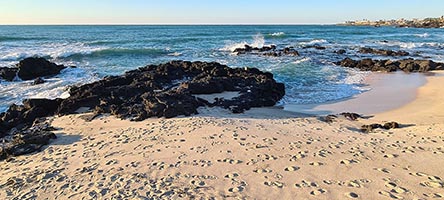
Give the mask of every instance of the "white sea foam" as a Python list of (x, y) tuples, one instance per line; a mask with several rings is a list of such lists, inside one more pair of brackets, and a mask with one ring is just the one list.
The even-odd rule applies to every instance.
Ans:
[(428, 33), (424, 33), (422, 34), (415, 34), (415, 36), (423, 38), (426, 38), (430, 36)]
[(175, 52), (167, 54), (170, 56), (176, 56), (174, 57), (180, 56), (183, 54), (179, 52)]
[(237, 43), (230, 42), (222, 48), (219, 50), (224, 51), (228, 51), (233, 52), (235, 49), (240, 48), (244, 48), (246, 44), (247, 45), (260, 48), (264, 46), (265, 44), (265, 40), (263, 35), (262, 34), (258, 34), (254, 36), (253, 37), (253, 41), (250, 43), (249, 43), (245, 41)]
[(306, 62), (311, 60), (312, 59), (308, 57), (304, 57), (304, 58), (297, 60), (292, 63), (297, 64), (298, 64)]
[(320, 44), (327, 43), (327, 40), (323, 39), (316, 39), (306, 42), (301, 42), (298, 44), (303, 45), (311, 45)]
[(86, 54), (84, 55), (90, 54), (94, 52), (106, 49), (105, 47), (94, 47), (88, 46), (82, 43), (48, 43), (46, 44), (29, 46), (25, 45), (18, 47), (14, 47), (4, 48), (0, 53), (0, 61), (17, 61), (29, 57), (35, 56), (55, 58), (65, 58), (75, 54)]
[[(79, 68), (68, 68), (63, 70), (62, 70), (61, 74), (55, 77), (46, 79), (46, 83), (37, 85), (31, 85), (32, 81), (7, 82), (3, 82), (0, 85), (0, 97), (3, 105), (21, 104), (22, 100), (28, 98), (46, 98), (50, 99), (61, 98), (65, 98), (70, 97), (66, 86), (80, 83), (85, 84), (99, 79), (83, 69)], [(2, 106), (0, 112), (5, 110), (8, 106)]]
[(268, 35), (271, 35), (269, 36), (278, 37), (283, 36), (286, 34), (283, 32), (276, 32)]

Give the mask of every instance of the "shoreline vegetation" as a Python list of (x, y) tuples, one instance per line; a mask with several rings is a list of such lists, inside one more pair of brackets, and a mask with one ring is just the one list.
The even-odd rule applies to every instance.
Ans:
[(409, 19), (400, 19), (384, 20), (372, 21), (364, 19), (364, 20), (351, 21), (347, 21), (343, 23), (337, 24), (339, 25), (354, 26), (372, 26), (376, 27), (387, 26), (401, 27), (422, 28), (444, 28), (444, 16), (443, 16), (435, 18), (415, 19), (407, 20)]

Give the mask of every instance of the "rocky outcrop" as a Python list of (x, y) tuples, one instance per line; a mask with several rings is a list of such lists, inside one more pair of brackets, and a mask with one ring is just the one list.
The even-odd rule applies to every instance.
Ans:
[[(255, 68), (233, 68), (213, 62), (200, 62), (172, 61), (168, 63), (157, 65), (151, 65), (135, 70), (127, 72), (120, 76), (110, 76), (96, 82), (77, 87), (72, 87), (70, 91), (70, 97), (66, 99), (28, 99), (23, 101), (23, 105), (11, 105), (6, 112), (0, 114), (0, 138), (20, 137), (22, 142), (9, 142), (10, 146), (2, 150), (3, 155), (19, 155), (37, 150), (50, 139), (55, 137), (46, 131), (26, 133), (19, 137), (20, 133), (13, 130), (26, 130), (34, 124), (36, 119), (54, 115), (64, 115), (74, 113), (82, 107), (90, 108), (95, 114), (108, 113), (121, 118), (139, 121), (151, 117), (164, 117), (169, 118), (181, 115), (189, 116), (197, 113), (197, 108), (201, 106), (217, 106), (225, 108), (234, 113), (240, 113), (253, 107), (272, 106), (286, 94), (284, 84), (275, 82), (272, 74), (268, 72), (263, 72)], [(195, 95), (204, 94), (221, 93), (227, 91), (237, 91), (240, 95), (231, 99), (218, 98), (215, 102), (211, 103), (203, 99), (195, 97)], [(39, 141), (38, 144), (29, 141)]]
[(385, 56), (409, 56), (409, 53), (405, 51), (397, 51), (389, 50), (379, 49), (375, 49), (367, 47), (363, 47), (359, 49), (359, 53), (368, 54), (373, 54)]
[(334, 63), (341, 66), (351, 68), (355, 68), (364, 71), (376, 71), (391, 72), (395, 71), (400, 70), (407, 72), (426, 72), (432, 70), (444, 70), (444, 63), (437, 63), (431, 60), (417, 60), (411, 59), (397, 60), (375, 60), (371, 59), (355, 60), (348, 58), (346, 58), (341, 61)]
[(23, 80), (32, 80), (40, 77), (44, 77), (53, 76), (59, 74), (61, 70), (65, 69), (67, 67), (63, 65), (58, 65), (47, 60), (43, 58), (37, 58), (31, 57), (20, 61), (15, 67), (11, 68), (4, 67), (0, 69), (0, 77), (8, 81), (12, 81), (16, 76)]
[(375, 123), (375, 124), (364, 125), (361, 127), (361, 131), (365, 133), (369, 133), (378, 128), (387, 130), (391, 129), (395, 129), (400, 128), (400, 124), (396, 122), (388, 122), (383, 125)]
[(297, 51), (292, 47), (286, 47), (282, 49), (277, 49), (276, 45), (264, 46), (260, 48), (256, 47), (252, 47), (248, 45), (246, 45), (242, 48), (237, 48), (232, 52), (236, 54), (236, 55), (249, 54), (254, 54), (258, 55), (267, 56), (278, 57), (286, 55), (289, 56), (299, 56), (299, 52)]
[(30, 128), (26, 129), (15, 130), (11, 135), (13, 136), (8, 139), (4, 139), (0, 148), (0, 161), (14, 156), (18, 156), (38, 151), (45, 145), (49, 144), (50, 140), (58, 138), (53, 132), (55, 129), (46, 123), (38, 123)]
[[(128, 72), (121, 76), (109, 77), (94, 83), (71, 89), (69, 98), (62, 101), (57, 114), (69, 114), (81, 107), (88, 107), (99, 113), (110, 113), (119, 117), (135, 120), (141, 120), (151, 117), (174, 117), (180, 115), (188, 116), (197, 113), (197, 108), (204, 105), (213, 106), (219, 106), (230, 110), (235, 113), (242, 112), (253, 107), (272, 106), (284, 96), (285, 92), (284, 85), (275, 81), (272, 74), (267, 72), (262, 72), (255, 68), (235, 69), (218, 63), (175, 61), (159, 65), (152, 65)], [(195, 97), (192, 95), (220, 93), (226, 91), (237, 91), (241, 95), (229, 100), (221, 99), (213, 103)]]

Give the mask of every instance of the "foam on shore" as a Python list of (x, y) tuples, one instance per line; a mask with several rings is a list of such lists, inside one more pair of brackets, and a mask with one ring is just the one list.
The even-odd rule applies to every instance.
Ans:
[(426, 74), (415, 73), (407, 74), (403, 72), (397, 72), (395, 73), (373, 73), (367, 77), (364, 82), (365, 86), (363, 87), (370, 90), (367, 91), (349, 98), (342, 100), (318, 104), (293, 104), (285, 105), (285, 110), (315, 115), (320, 115), (335, 114), (343, 112), (354, 112), (364, 114), (373, 114), (380, 113), (399, 108), (411, 102), (415, 99), (417, 89), (426, 83)]

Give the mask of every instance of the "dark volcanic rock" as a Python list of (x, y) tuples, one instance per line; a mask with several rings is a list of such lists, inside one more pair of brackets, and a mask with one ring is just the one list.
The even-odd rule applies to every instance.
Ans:
[(8, 81), (12, 81), (16, 76), (18, 71), (18, 68), (12, 68), (4, 67), (0, 67), (0, 78), (4, 79)]
[(254, 47), (248, 46), (250, 45), (245, 45), (245, 47), (241, 48), (237, 48), (232, 52), (238, 54), (236, 55), (247, 54), (252, 54), (265, 56), (278, 57), (286, 55), (289, 56), (299, 56), (299, 52), (297, 51), (292, 47), (286, 47), (282, 49), (278, 49), (275, 45), (268, 46), (264, 46), (260, 48)]
[[(197, 113), (197, 108), (201, 106), (219, 106), (230, 110), (234, 113), (240, 113), (253, 107), (272, 106), (286, 94), (284, 84), (275, 82), (272, 74), (268, 72), (262, 72), (255, 68), (233, 68), (213, 62), (199, 62), (173, 61), (168, 63), (157, 65), (151, 65), (127, 72), (121, 76), (110, 76), (96, 82), (77, 87), (72, 87), (70, 91), (70, 97), (66, 99), (28, 99), (23, 101), (23, 105), (11, 105), (6, 112), (0, 114), (0, 140), (11, 134), (15, 138), (8, 147), (1, 150), (0, 157), (20, 155), (38, 150), (55, 136), (47, 130), (36, 129), (30, 128), (31, 132), (18, 133), (13, 130), (28, 130), (37, 119), (57, 114), (62, 115), (74, 113), (80, 108), (85, 107), (91, 108), (95, 114), (108, 113), (124, 119), (141, 120), (151, 117), (164, 117), (169, 118), (181, 115), (189, 116)], [(213, 103), (193, 96), (199, 94), (205, 94), (220, 93), (226, 91), (234, 91), (239, 92), (239, 96), (229, 100), (219, 99)]]
[(37, 85), (42, 84), (46, 82), (43, 78), (39, 77), (37, 78), (33, 81), (32, 85)]
[(404, 51), (395, 51), (391, 50), (375, 49), (367, 47), (362, 47), (364, 48), (360, 48), (359, 52), (361, 53), (368, 54), (373, 54), (387, 56), (408, 56), (409, 54), (408, 52)]
[(38, 151), (45, 145), (49, 144), (51, 139), (56, 139), (56, 135), (51, 132), (54, 128), (45, 123), (39, 123), (28, 129), (23, 128), (12, 133), (12, 139), (8, 139), (2, 142), (2, 148), (0, 148), (0, 160), (2, 160), (12, 156), (18, 156)]
[[(72, 89), (70, 93), (70, 97), (62, 102), (58, 110), (58, 114), (69, 114), (81, 107), (91, 107), (98, 113), (110, 113), (122, 118), (129, 118), (135, 120), (141, 120), (151, 117), (174, 117), (180, 115), (188, 116), (197, 113), (197, 108), (204, 105), (224, 107), (235, 112), (242, 112), (252, 107), (271, 106), (281, 99), (285, 93), (284, 84), (276, 83), (271, 73), (262, 72), (254, 68), (234, 69), (218, 63), (173, 61), (168, 63), (159, 65), (152, 65), (128, 72), (121, 76), (109, 77), (97, 82)], [(196, 94), (205, 94), (220, 93), (226, 91), (240, 91), (240, 96), (230, 100), (222, 100), (212, 104), (192, 96)]]
[(429, 60), (421, 60), (407, 59), (395, 61), (389, 60), (379, 60), (365, 59), (357, 61), (349, 58), (346, 58), (341, 61), (334, 63), (344, 67), (352, 68), (356, 68), (363, 71), (378, 71), (391, 72), (395, 71), (400, 70), (407, 72), (426, 72), (432, 70), (444, 70), (444, 63), (437, 63), (433, 61)]
[(314, 49), (321, 50), (325, 50), (326, 48), (326, 47), (318, 45), (307, 45), (309, 46), (304, 46), (303, 49), (313, 48)]
[(364, 125), (361, 127), (361, 131), (365, 133), (369, 133), (373, 131), (374, 130), (379, 128), (388, 130), (391, 129), (395, 129), (400, 128), (400, 127), (399, 123), (395, 122), (388, 122), (383, 125), (379, 124), (376, 124)]
[(340, 50), (334, 51), (334, 53), (341, 54), (341, 55), (346, 53), (346, 50), (342, 49), (338, 49)]
[(59, 74), (61, 70), (65, 69), (66, 67), (62, 65), (58, 65), (54, 63), (52, 63), (43, 58), (36, 58), (30, 57), (32, 58), (27, 58), (21, 61), (17, 64), (18, 70), (18, 76), (23, 80), (31, 80), (36, 78), (39, 77), (51, 76)]

